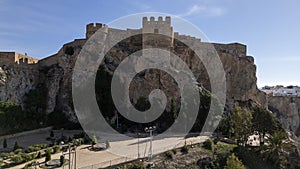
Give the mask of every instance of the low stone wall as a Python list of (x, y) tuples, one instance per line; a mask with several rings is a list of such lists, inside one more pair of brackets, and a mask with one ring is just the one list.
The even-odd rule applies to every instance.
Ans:
[(0, 136), (0, 140), (1, 142), (5, 139), (9, 139), (14, 137), (18, 137), (22, 136), (36, 133), (45, 131), (49, 131), (54, 127), (52, 126), (44, 128), (43, 128), (32, 130), (19, 133), (13, 134), (8, 135)]

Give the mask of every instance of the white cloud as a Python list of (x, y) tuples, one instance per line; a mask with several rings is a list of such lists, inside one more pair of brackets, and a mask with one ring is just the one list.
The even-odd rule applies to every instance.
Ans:
[(220, 16), (224, 14), (225, 14), (225, 9), (224, 9), (220, 7), (211, 7), (203, 5), (196, 5), (198, 4), (194, 5), (188, 9), (185, 13), (178, 15), (183, 17), (190, 16), (200, 15), (211, 16)]

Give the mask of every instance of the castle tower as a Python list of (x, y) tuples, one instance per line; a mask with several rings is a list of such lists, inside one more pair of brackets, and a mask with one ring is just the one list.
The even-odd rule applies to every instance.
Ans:
[(173, 46), (174, 36), (173, 28), (171, 25), (171, 17), (167, 16), (164, 21), (162, 17), (158, 17), (158, 20), (155, 20), (155, 18), (151, 16), (149, 21), (147, 17), (143, 17), (142, 30), (142, 34), (143, 49), (148, 48), (153, 48), (157, 47), (158, 48), (170, 50)]
[(108, 32), (107, 31), (108, 28), (107, 25), (100, 23), (95, 23), (97, 24), (91, 23), (87, 25), (86, 26), (86, 39), (88, 39), (97, 31), (101, 28), (104, 28), (104, 31)]

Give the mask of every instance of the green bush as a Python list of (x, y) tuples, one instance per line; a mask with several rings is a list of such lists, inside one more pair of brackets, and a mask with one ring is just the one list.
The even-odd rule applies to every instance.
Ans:
[(280, 169), (286, 169), (288, 162), (286, 157), (282, 155), (280, 156), (279, 157), (278, 164), (277, 168)]
[(44, 149), (48, 147), (47, 144), (40, 144), (41, 149)]
[(78, 146), (82, 145), (84, 143), (84, 139), (83, 138), (79, 138), (78, 141)]
[(110, 148), (110, 144), (108, 139), (106, 142), (106, 149)]
[(165, 153), (165, 154), (167, 158), (172, 159), (174, 158), (174, 154), (172, 150), (170, 150)]
[(214, 146), (215, 144), (216, 146), (219, 140), (217, 139), (213, 139)]
[(25, 162), (31, 161), (31, 160), (35, 159), (36, 155), (37, 154), (33, 153), (31, 154), (23, 154), (21, 155)]
[(12, 156), (12, 160), (15, 164), (19, 164), (23, 162), (24, 160), (21, 155), (17, 155), (13, 157)]
[(175, 154), (173, 155), (177, 154), (177, 150), (176, 149), (172, 149), (172, 152)]
[(92, 147), (94, 148), (95, 145), (98, 144), (97, 137), (94, 135), (92, 139)]
[(50, 133), (50, 138), (53, 138), (54, 137), (54, 133), (52, 129)]
[(57, 153), (61, 151), (61, 147), (57, 145), (56, 144), (53, 148), (53, 154)]
[(34, 145), (35, 151), (40, 151), (38, 150), (44, 149), (48, 147), (47, 144), (36, 144)]
[(9, 157), (13, 157), (15, 154), (14, 152), (9, 152)]
[(129, 164), (129, 165), (125, 167), (128, 169), (146, 169), (146, 167), (145, 167), (143, 162), (141, 161), (137, 161), (139, 162), (134, 162), (133, 164)]
[(60, 157), (60, 166), (62, 166), (65, 162), (65, 158), (62, 154)]
[(51, 149), (47, 149), (45, 155), (45, 162), (47, 162), (51, 160), (51, 154), (52, 150)]
[(16, 141), (14, 145), (13, 151), (14, 149), (14, 151), (20, 148), (17, 141)]
[(35, 157), (37, 158), (41, 158), (42, 156), (41, 152), (38, 152), (37, 156)]
[(7, 148), (7, 142), (6, 137), (3, 142), (3, 148)]
[(214, 143), (212, 139), (207, 139), (203, 144), (203, 146), (205, 149), (212, 150), (213, 152), (214, 148)]
[(189, 152), (189, 148), (186, 144), (181, 148), (181, 152), (184, 153), (188, 153)]
[[(45, 122), (45, 120), (44, 120), (46, 116), (42, 113), (41, 112), (31, 111), (31, 109), (27, 109), (27, 107), (30, 108), (33, 106), (25, 106), (23, 110), (20, 105), (10, 102), (8, 102), (0, 101), (0, 134), (2, 135), (15, 133), (34, 129), (42, 127), (40, 123), (41, 122)], [(25, 100), (27, 100), (27, 94), (25, 94), (24, 103), (26, 105)], [(44, 93), (43, 95), (46, 99), (47, 97), (46, 98)], [(28, 101), (29, 104), (32, 101)], [(36, 99), (34, 100), (38, 100), (40, 99)]]
[(243, 164), (234, 154), (234, 152), (232, 155), (227, 158), (226, 164), (224, 168), (225, 169), (245, 169), (244, 165)]
[(36, 151), (35, 147), (31, 146), (28, 146), (26, 153), (27, 151), (28, 153)]
[(19, 148), (19, 149), (14, 150), (14, 154), (21, 154), (23, 152), (22, 149)]
[(3, 159), (7, 159), (9, 157), (9, 153), (3, 152), (2, 154), (1, 152), (1, 156)]

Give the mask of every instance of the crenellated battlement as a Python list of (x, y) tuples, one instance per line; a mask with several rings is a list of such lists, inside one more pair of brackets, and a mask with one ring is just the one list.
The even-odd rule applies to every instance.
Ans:
[(164, 18), (160, 16), (159, 18), (158, 16), (158, 20), (155, 20), (155, 17), (150, 17), (150, 19), (149, 21), (147, 17), (143, 17), (143, 27), (147, 25), (161, 25), (159, 26), (164, 25), (171, 26), (171, 20), (170, 16), (165, 17), (165, 20), (162, 19)]
[[(154, 41), (157, 45), (163, 48), (169, 49), (170, 48), (173, 46), (174, 36), (173, 28), (171, 25), (171, 18), (170, 16), (166, 16), (164, 21), (162, 16), (158, 17), (156, 21), (155, 19), (156, 18), (152, 16), (148, 21), (148, 18), (147, 17), (143, 17), (142, 31), (143, 37), (143, 48), (153, 47), (153, 45)], [(165, 37), (161, 36), (156, 36), (156, 34), (165, 35)]]
[(107, 31), (108, 27), (107, 25), (100, 23), (90, 23), (86, 25), (86, 39), (90, 38), (93, 34), (101, 28), (104, 28), (105, 31)]

